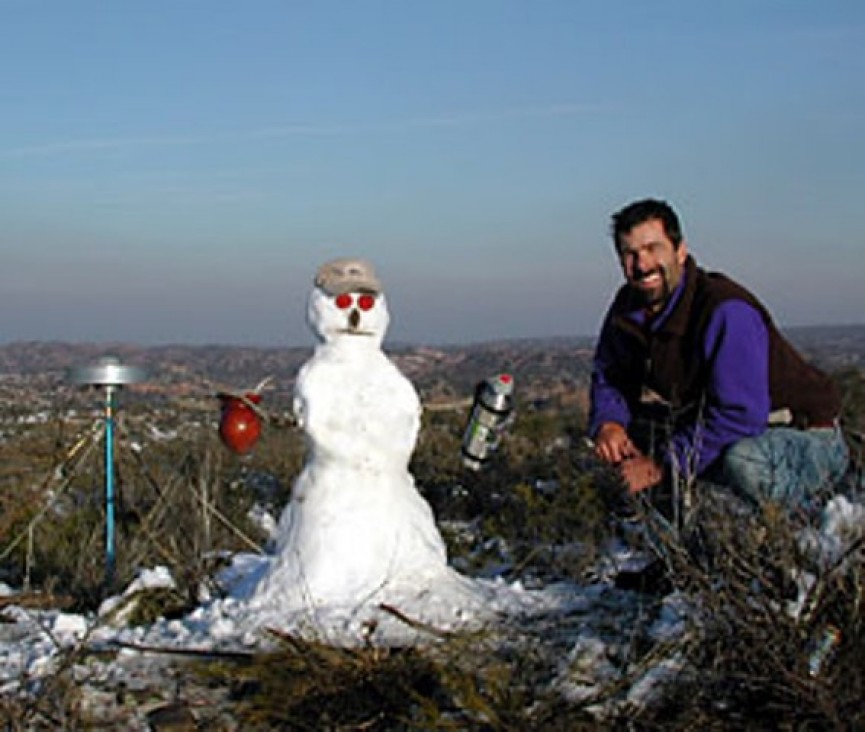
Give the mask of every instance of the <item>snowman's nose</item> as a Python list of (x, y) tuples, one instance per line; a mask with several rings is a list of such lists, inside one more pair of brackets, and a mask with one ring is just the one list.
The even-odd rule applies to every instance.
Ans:
[(349, 323), (352, 329), (356, 329), (360, 323), (360, 312), (356, 308), (351, 311), (349, 318)]

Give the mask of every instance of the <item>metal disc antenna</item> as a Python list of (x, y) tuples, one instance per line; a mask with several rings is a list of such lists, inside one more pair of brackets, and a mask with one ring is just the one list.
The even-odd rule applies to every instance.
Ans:
[(110, 588), (113, 583), (115, 564), (115, 522), (114, 455), (114, 433), (117, 391), (123, 386), (140, 382), (146, 378), (146, 372), (138, 367), (122, 364), (119, 359), (113, 356), (105, 356), (88, 365), (72, 369), (69, 373), (69, 380), (78, 385), (102, 388), (105, 396), (104, 405), (105, 445), (104, 459), (106, 524), (105, 535), (106, 589)]

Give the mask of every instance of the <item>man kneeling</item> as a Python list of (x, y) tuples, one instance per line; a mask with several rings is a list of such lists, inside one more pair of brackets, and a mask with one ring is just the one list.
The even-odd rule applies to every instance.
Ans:
[(794, 510), (832, 492), (848, 466), (848, 450), (838, 424), (840, 397), (830, 378), (805, 360), (779, 332), (765, 307), (746, 289), (724, 275), (702, 270), (690, 254), (675, 211), (664, 201), (650, 199), (633, 202), (612, 216), (612, 236), (625, 279), (606, 315), (594, 357), (589, 432), (599, 459), (615, 466), (630, 495), (681, 476), (685, 480), (701, 477), (727, 486), (754, 503), (774, 501)]

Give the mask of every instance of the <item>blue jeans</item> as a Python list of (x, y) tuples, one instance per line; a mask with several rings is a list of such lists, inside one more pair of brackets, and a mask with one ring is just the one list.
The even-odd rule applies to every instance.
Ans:
[(757, 437), (743, 439), (728, 447), (720, 462), (720, 480), (750, 500), (758, 504), (770, 499), (791, 508), (808, 508), (818, 499), (834, 492), (835, 486), (845, 474), (849, 458), (848, 448), (839, 427), (831, 427), (823, 429), (801, 430), (783, 427), (773, 427)]

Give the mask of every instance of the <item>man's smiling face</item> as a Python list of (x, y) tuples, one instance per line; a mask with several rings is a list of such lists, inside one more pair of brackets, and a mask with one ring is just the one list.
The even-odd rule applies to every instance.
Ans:
[(651, 219), (633, 227), (630, 231), (620, 236), (618, 244), (618, 253), (621, 266), (626, 279), (631, 288), (641, 296), (647, 309), (653, 313), (659, 312), (681, 280), (687, 255), (687, 246), (683, 240), (677, 249), (666, 233), (662, 222), (658, 219)]

